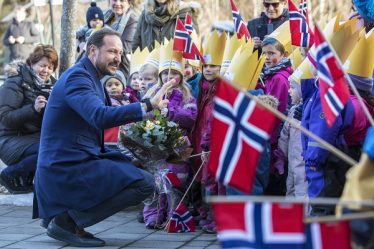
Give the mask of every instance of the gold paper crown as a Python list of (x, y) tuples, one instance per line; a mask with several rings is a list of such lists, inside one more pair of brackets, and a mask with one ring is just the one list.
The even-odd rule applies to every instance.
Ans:
[(301, 49), (303, 48), (298, 47), (294, 49), (292, 53), (289, 57), (289, 59), (290, 59), (292, 63), (292, 67), (295, 69), (301, 64), (302, 60)]
[(141, 66), (146, 63), (149, 52), (148, 48), (146, 48), (141, 51), (140, 48), (137, 48), (133, 53), (131, 56), (130, 67), (130, 76), (134, 73), (138, 72)]
[(179, 72), (183, 75), (184, 69), (182, 54), (181, 52), (173, 50), (173, 46), (174, 40), (172, 39), (171, 38), (170, 42), (164, 43), (160, 48), (160, 56), (159, 69), (159, 73), (160, 73), (164, 70), (168, 70), (169, 68), (175, 70)]
[(221, 66), (223, 57), (226, 40), (227, 35), (224, 31), (221, 35), (215, 30), (215, 31), (211, 32), (209, 36), (206, 40), (203, 45), (203, 55), (205, 63), (205, 64), (210, 65), (216, 65)]
[[(290, 77), (293, 80), (297, 83), (300, 84), (302, 79), (308, 79), (315, 78), (315, 70), (313, 65), (310, 61), (309, 58), (305, 58), (299, 66), (298, 66)], [(314, 47), (313, 45), (312, 50)]]
[(146, 64), (147, 63), (153, 66), (158, 69), (159, 69), (160, 53), (160, 47), (161, 45), (156, 40), (155, 44), (154, 49), (151, 51), (146, 60)]
[(277, 40), (284, 46), (286, 52), (287, 50), (288, 54), (289, 55), (290, 55), (292, 51), (291, 44), (291, 37), (290, 26), (289, 21), (286, 21), (270, 34), (268, 37), (271, 37)]
[[(228, 35), (226, 42), (224, 52), (221, 69), (221, 73), (222, 75), (225, 73), (229, 66), (234, 55), (238, 48), (242, 46), (246, 43), (245, 38), (243, 35), (241, 39), (238, 38), (237, 33), (234, 33), (234, 35), (230, 37)], [(252, 44), (254, 43), (252, 42), (251, 42)], [(253, 47), (252, 50), (253, 52)]]
[(344, 63), (348, 57), (351, 52), (353, 48), (356, 44), (360, 36), (361, 29), (356, 30), (356, 25), (357, 19), (352, 19), (345, 22), (339, 25), (340, 19), (340, 12), (336, 17), (331, 20), (326, 26), (323, 32), (326, 38), (331, 44), (338, 56), (342, 63)]
[(252, 50), (244, 49), (238, 49), (233, 58), (229, 67), (226, 72), (224, 76), (236, 84), (243, 88), (248, 89), (253, 89), (255, 88), (265, 60), (265, 56), (258, 57), (258, 49), (252, 54)]
[(354, 47), (357, 43), (361, 30), (355, 30), (356, 23), (356, 19), (352, 19), (343, 24), (341, 29), (334, 33), (330, 41), (335, 50), (339, 57), (342, 63), (346, 63), (345, 62)]
[(361, 38), (358, 42), (349, 56), (344, 66), (348, 73), (358, 76), (362, 77), (371, 78), (373, 74), (374, 66), (374, 29), (371, 32)]

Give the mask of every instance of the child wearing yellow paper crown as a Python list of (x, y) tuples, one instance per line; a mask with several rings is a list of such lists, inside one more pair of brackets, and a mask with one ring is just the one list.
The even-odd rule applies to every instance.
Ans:
[[(289, 21), (286, 21), (281, 25), (267, 37), (263, 41), (261, 45), (262, 47), (263, 56), (265, 56), (265, 64), (260, 75), (260, 81), (257, 85), (257, 88), (263, 89), (266, 95), (272, 95), (279, 101), (278, 110), (283, 113), (286, 113), (289, 100), (288, 94), (289, 86), (288, 78), (293, 72), (290, 59), (287, 58), (291, 51), (291, 37), (289, 25)], [(276, 158), (274, 152), (277, 148), (278, 137), (282, 126), (281, 121), (277, 121), (277, 122), (270, 138), (271, 149), (272, 155), (271, 154), (270, 175), (269, 184), (265, 193), (273, 195), (284, 195), (286, 191), (285, 176), (285, 172), (284, 168), (275, 168), (274, 162)]]
[[(152, 97), (162, 86), (164, 84), (170, 80), (175, 81), (174, 87), (167, 92), (166, 97), (169, 101), (168, 105), (161, 110), (161, 114), (170, 120), (178, 124), (181, 129), (184, 130), (186, 135), (188, 135), (192, 129), (196, 118), (197, 110), (195, 98), (192, 96), (188, 86), (183, 77), (183, 72), (184, 66), (182, 62), (182, 57), (181, 53), (172, 51), (172, 45), (173, 41), (170, 42), (161, 46), (160, 62), (159, 69), (159, 83), (150, 88), (144, 97), (145, 98)], [(146, 204), (143, 210), (144, 221), (147, 228), (154, 229), (163, 222), (167, 215), (170, 217), (179, 202), (183, 192), (181, 191), (184, 187), (187, 179), (189, 168), (187, 163), (175, 165), (175, 164), (167, 163), (166, 167), (177, 176), (181, 183), (182, 189), (174, 187), (166, 194), (161, 194), (159, 197), (159, 205), (157, 208), (157, 203)]]
[[(220, 80), (219, 78), (225, 45), (226, 39), (226, 33), (219, 34), (216, 30), (210, 34), (203, 46), (204, 61), (202, 77), (199, 83), (198, 108), (198, 113), (191, 139), (194, 147), (194, 154), (209, 151), (210, 149), (211, 134), (213, 115), (213, 99), (217, 84)], [(205, 157), (205, 162), (202, 169), (201, 174), (198, 178), (198, 181), (201, 181), (203, 195), (211, 195), (224, 194), (225, 190), (222, 184), (216, 182), (214, 177), (208, 172), (206, 155)], [(212, 233), (216, 233), (216, 227), (208, 205), (199, 203), (195, 200), (193, 200), (195, 207), (199, 209), (201, 219), (200, 224), (204, 232)], [(192, 165), (192, 169), (196, 172), (202, 163), (201, 159), (194, 158)]]

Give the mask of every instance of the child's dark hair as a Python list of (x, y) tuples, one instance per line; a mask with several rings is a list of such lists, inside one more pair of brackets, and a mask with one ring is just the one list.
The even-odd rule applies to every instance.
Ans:
[(270, 45), (274, 45), (276, 49), (280, 52), (281, 52), (282, 56), (285, 52), (285, 49), (282, 43), (281, 43), (276, 39), (272, 37), (269, 37), (265, 38), (262, 42), (261, 47), (263, 48), (265, 46)]

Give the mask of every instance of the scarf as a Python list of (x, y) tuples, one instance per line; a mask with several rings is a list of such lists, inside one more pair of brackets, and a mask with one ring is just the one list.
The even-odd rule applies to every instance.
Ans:
[(44, 92), (50, 92), (53, 85), (53, 84), (50, 78), (46, 81), (45, 81), (37, 75), (35, 71), (29, 66), (27, 66), (27, 68), (30, 72), (33, 78), (33, 81), (38, 89)]
[(276, 66), (268, 68), (269, 67), (264, 67), (260, 75), (261, 80), (264, 81), (268, 78), (275, 74), (276, 73), (280, 70), (284, 68), (290, 67), (291, 66), (291, 62), (290, 59), (286, 58), (283, 58)]
[(170, 20), (171, 16), (167, 9), (167, 5), (165, 4), (157, 6), (153, 12), (146, 12), (145, 15), (145, 19), (148, 24), (153, 26), (162, 27)]

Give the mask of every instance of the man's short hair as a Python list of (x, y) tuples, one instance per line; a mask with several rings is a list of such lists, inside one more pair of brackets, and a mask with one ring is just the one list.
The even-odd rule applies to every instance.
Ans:
[(121, 38), (120, 34), (112, 29), (108, 28), (103, 28), (99, 30), (92, 33), (90, 37), (88, 39), (86, 46), (86, 55), (90, 54), (89, 53), (89, 49), (91, 45), (94, 45), (99, 48), (103, 46), (104, 44), (104, 37), (107, 36), (117, 36), (120, 40)]

